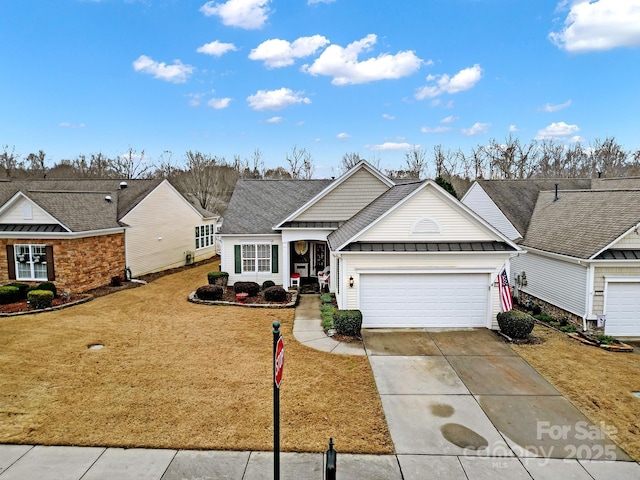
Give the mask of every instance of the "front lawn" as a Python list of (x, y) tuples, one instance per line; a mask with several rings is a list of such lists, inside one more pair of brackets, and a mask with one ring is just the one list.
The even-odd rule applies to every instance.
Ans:
[(533, 334), (544, 339), (544, 343), (535, 345), (513, 345), (514, 350), (539, 372), (598, 426), (604, 426), (607, 430), (611, 429), (612, 439), (636, 461), (640, 460), (640, 398), (633, 396), (632, 392), (640, 392), (640, 355), (633, 353), (616, 353), (583, 344), (549, 328), (536, 325)]
[[(206, 264), (157, 279), (144, 287), (122, 291), (61, 311), (0, 319), (0, 443), (11, 443), (240, 450), (272, 450), (272, 390), (271, 386), (272, 322), (280, 321), (286, 346), (286, 355), (281, 396), (281, 444), (283, 451), (325, 451), (329, 437), (333, 437), (340, 452), (391, 453), (393, 448), (367, 358), (333, 355), (316, 351), (297, 343), (292, 334), (294, 309), (278, 310), (191, 304), (186, 299), (189, 293), (207, 282), (206, 272), (217, 269), (217, 264)], [(87, 348), (91, 344), (105, 345), (100, 351)]]

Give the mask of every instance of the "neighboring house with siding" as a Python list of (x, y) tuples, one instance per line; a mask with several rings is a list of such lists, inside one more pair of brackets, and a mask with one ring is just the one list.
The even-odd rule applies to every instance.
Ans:
[(221, 269), (230, 273), (229, 282), (270, 280), (289, 287), (293, 274), (301, 276), (303, 282), (316, 282), (321, 271), (329, 274), (329, 289), (335, 293), (340, 309), (360, 309), (363, 313), (363, 327), (496, 327), (495, 317), (500, 308), (496, 278), (500, 271), (520, 248), (432, 181), (396, 184), (366, 162), (361, 162), (336, 180), (239, 180), (230, 201), (221, 231), (222, 247)]
[(110, 283), (112, 277), (127, 275), (137, 276), (175, 267), (213, 256), (215, 252), (215, 236), (218, 217), (193, 206), (166, 180), (74, 180), (13, 180), (0, 182), (0, 282), (19, 281), (29, 282), (53, 281), (60, 291), (81, 292)]
[[(562, 179), (543, 181), (477, 181), (461, 201), (504, 232), (512, 232), (509, 237), (517, 241), (526, 252), (511, 260), (511, 280), (517, 295), (525, 298), (532, 297), (582, 319), (584, 329), (596, 327), (598, 315), (605, 315), (605, 333), (617, 336), (640, 337), (640, 191), (628, 187), (640, 187), (637, 179), (607, 179), (579, 180)], [(523, 191), (536, 191), (533, 209), (529, 200), (525, 209), (518, 203)], [(581, 184), (588, 181), (590, 186), (579, 190)], [(560, 189), (556, 194), (555, 183), (560, 184)], [(579, 189), (561, 190), (566, 187)], [(545, 187), (552, 191), (542, 191)], [(503, 215), (495, 215), (496, 210)]]

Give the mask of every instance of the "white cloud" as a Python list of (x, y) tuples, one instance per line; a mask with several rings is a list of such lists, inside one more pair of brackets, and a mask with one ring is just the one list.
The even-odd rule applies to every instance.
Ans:
[(236, 46), (232, 43), (225, 43), (215, 40), (215, 41), (205, 44), (197, 49), (196, 52), (218, 57), (219, 57), (230, 51), (235, 51), (237, 50)]
[(382, 114), (382, 117), (385, 119), (390, 120), (394, 120), (396, 117), (392, 115), (388, 114), (384, 113), (386, 114)]
[(446, 132), (452, 130), (450, 129), (452, 128), (443, 126), (431, 127), (426, 126), (421, 128), (421, 132), (426, 133), (441, 133)]
[(435, 84), (422, 87), (416, 92), (415, 97), (420, 100), (436, 97), (445, 93), (452, 94), (471, 89), (482, 77), (482, 68), (478, 64), (460, 71), (451, 78), (448, 74), (438, 75), (430, 75), (425, 79), (429, 82), (435, 82)]
[(308, 37), (300, 37), (292, 43), (281, 39), (273, 39), (267, 40), (251, 51), (249, 55), (249, 59), (263, 61), (268, 68), (277, 68), (292, 65), (296, 58), (302, 58), (314, 54), (319, 49), (329, 43), (328, 39), (320, 35), (315, 35)]
[(227, 108), (232, 100), (231, 98), (211, 98), (207, 103), (207, 105), (215, 109), (222, 109)]
[(316, 4), (323, 3), (327, 4), (335, 2), (335, 0), (308, 0), (307, 3), (308, 5), (312, 5)]
[(83, 128), (85, 127), (85, 123), (73, 124), (69, 122), (60, 122), (58, 125), (61, 127), (74, 129)]
[(303, 121), (299, 121), (295, 123), (295, 126), (299, 126), (297, 127), (304, 125), (305, 122)]
[(509, 132), (513, 133), (518, 131), (518, 129), (516, 125), (510, 125), (509, 128)]
[(382, 144), (366, 145), (365, 146), (366, 149), (380, 151), (396, 150), (400, 150), (404, 151), (406, 150), (419, 149), (421, 145), (412, 145), (405, 142), (401, 143), (393, 142), (386, 142)]
[(168, 65), (163, 62), (157, 62), (145, 55), (141, 55), (138, 59), (133, 62), (134, 71), (150, 74), (155, 78), (175, 83), (184, 83), (191, 75), (195, 69), (194, 66), (182, 64), (179, 60), (175, 60), (173, 64)]
[(304, 92), (295, 92), (287, 88), (279, 88), (281, 89), (268, 91), (266, 90), (259, 90), (256, 94), (246, 97), (250, 107), (255, 110), (278, 110), (300, 103), (310, 104), (311, 100), (308, 98), (303, 96)]
[(283, 117), (279, 116), (276, 116), (272, 117), (265, 121), (268, 123), (280, 123), (283, 121)]
[(447, 116), (440, 121), (440, 123), (451, 123), (458, 120), (458, 117), (452, 116)]
[[(634, 47), (640, 45), (640, 2), (636, 0), (601, 0), (597, 1), (585, 0), (575, 0), (571, 2), (570, 10), (564, 23), (564, 28), (559, 32), (550, 32), (549, 37), (556, 46), (570, 52), (580, 52), (608, 50), (618, 47)], [(559, 7), (565, 7), (567, 2), (562, 2)]]
[(237, 27), (245, 29), (259, 29), (263, 27), (268, 17), (269, 10), (268, 5), (271, 0), (229, 0), (225, 3), (217, 3), (213, 1), (209, 1), (202, 6), (199, 10), (206, 16), (219, 16), (224, 25)]
[(202, 98), (204, 97), (204, 94), (200, 93), (194, 93), (192, 94), (187, 94), (188, 97), (190, 97), (189, 104), (190, 106), (195, 107), (199, 106), (201, 103)]
[(349, 138), (352, 136), (350, 135), (345, 132), (342, 132), (336, 135), (336, 137), (340, 139), (344, 139)]
[(358, 61), (358, 56), (362, 53), (370, 50), (377, 41), (377, 35), (371, 34), (344, 47), (337, 45), (329, 45), (312, 65), (304, 65), (301, 71), (313, 75), (322, 75), (333, 76), (332, 84), (337, 85), (359, 84), (386, 79), (396, 79), (408, 76), (414, 73), (419, 69), (423, 62), (413, 51), (400, 51), (394, 55), (388, 54), (381, 54), (376, 57), (372, 57), (362, 61)]
[(578, 135), (571, 137), (569, 140), (570, 143), (584, 143), (585, 141), (585, 140), (582, 136)]
[(571, 125), (564, 122), (554, 122), (549, 125), (543, 129), (539, 130), (535, 138), (537, 140), (545, 140), (549, 139), (558, 140), (563, 140), (575, 134), (581, 129), (576, 125)]
[(552, 104), (548, 103), (543, 106), (542, 109), (543, 110), (547, 112), (552, 113), (561, 110), (570, 106), (572, 102), (571, 98), (570, 100), (567, 101), (561, 104)]
[(483, 123), (477, 122), (470, 128), (466, 129), (462, 129), (461, 132), (465, 135), (469, 136), (473, 136), (478, 134), (482, 134), (487, 132), (491, 124), (487, 123)]

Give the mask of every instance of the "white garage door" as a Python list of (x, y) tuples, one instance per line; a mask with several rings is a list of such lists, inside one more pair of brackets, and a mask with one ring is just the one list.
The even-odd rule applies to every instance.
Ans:
[(363, 314), (363, 328), (394, 327), (482, 327), (487, 325), (489, 274), (360, 274), (360, 309)]
[(640, 336), (640, 283), (636, 282), (624, 283), (626, 282), (614, 283), (612, 282), (607, 284), (606, 312), (605, 334), (615, 336)]

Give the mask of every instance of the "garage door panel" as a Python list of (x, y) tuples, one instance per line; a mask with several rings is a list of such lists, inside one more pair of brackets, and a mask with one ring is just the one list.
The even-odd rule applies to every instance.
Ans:
[(615, 336), (640, 336), (640, 282), (612, 282), (607, 285), (605, 334)]
[(487, 325), (489, 274), (361, 274), (360, 279), (360, 309), (363, 313), (363, 328), (385, 327), (481, 327)]

